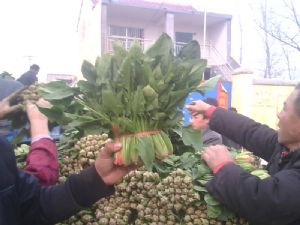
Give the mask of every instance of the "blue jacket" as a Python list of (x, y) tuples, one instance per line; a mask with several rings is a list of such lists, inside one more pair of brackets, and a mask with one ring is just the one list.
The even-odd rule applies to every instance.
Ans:
[(22, 75), (21, 76), (21, 77), (16, 80), (20, 82), (24, 85), (28, 86), (33, 84), (38, 81), (37, 76), (30, 71), (28, 71)]
[(212, 115), (210, 122), (210, 128), (215, 131), (226, 136), (235, 142), (252, 151), (256, 155), (268, 161), (267, 170), (271, 177), (261, 180), (259, 178), (248, 173), (236, 164), (227, 164), (219, 170), (211, 181), (207, 185), (209, 192), (230, 209), (236, 212), (255, 225), (300, 225), (300, 149), (289, 153), (286, 148), (278, 143), (276, 131), (239, 114), (218, 108)]
[(89, 206), (102, 197), (112, 194), (114, 190), (112, 186), (106, 186), (98, 175), (96, 171), (95, 167), (90, 167), (84, 170), (79, 174), (70, 176), (65, 183), (47, 187), (42, 187), (37, 184), (37, 180), (32, 175), (26, 174), (21, 170), (17, 170), (15, 158), (11, 145), (2, 137), (0, 137), (0, 225), (35, 225), (54, 224), (69, 217), (85, 207)]

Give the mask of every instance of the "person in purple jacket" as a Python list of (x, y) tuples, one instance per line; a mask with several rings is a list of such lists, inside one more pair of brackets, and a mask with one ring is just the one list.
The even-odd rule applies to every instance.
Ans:
[[(46, 186), (55, 183), (58, 179), (58, 172), (59, 168), (57, 154), (57, 149), (56, 145), (54, 141), (51, 137), (49, 133), (48, 118), (40, 112), (35, 104), (28, 103), (26, 107), (26, 111), (29, 122), (31, 135), (31, 142), (29, 152), (26, 158), (26, 164), (24, 170), (26, 172), (32, 174), (37, 178), (40, 185)], [(0, 79), (0, 86), (2, 86), (2, 89), (0, 89), (0, 119), (4, 116), (15, 111), (19, 110), (21, 106), (17, 104), (11, 104), (11, 103), (23, 89), (24, 87), (16, 81), (12, 80), (8, 80)], [(37, 104), (44, 107), (46, 107), (50, 104), (44, 100), (40, 99)], [(3, 126), (0, 127), (0, 131), (4, 133), (11, 128), (8, 122), (3, 131)]]
[(17, 169), (14, 153), (10, 144), (6, 139), (0, 136), (0, 225), (46, 225), (55, 224), (68, 218), (83, 209), (90, 206), (101, 198), (106, 197), (114, 193), (114, 185), (120, 182), (124, 176), (138, 166), (118, 166), (114, 164), (114, 153), (121, 150), (121, 142), (108, 141), (98, 155), (95, 164), (83, 170), (78, 174), (73, 174), (63, 183), (44, 187), (38, 184), (36, 179), (32, 179), (33, 175), (29, 174)]
[(278, 131), (274, 130), (265, 125), (258, 123), (253, 120), (234, 112), (212, 106), (202, 101), (196, 101), (186, 107), (192, 115), (199, 113), (204, 114), (206, 118), (210, 119), (209, 124), (211, 129), (229, 138), (268, 162), (267, 169), (270, 176), (261, 180), (259, 177), (252, 175), (237, 165), (226, 147), (222, 145), (210, 146), (203, 150), (202, 157), (214, 173), (214, 177), (207, 184), (208, 191), (219, 201), (231, 210), (246, 218), (251, 224), (262, 225), (293, 225), (300, 224), (300, 112), (300, 84), (298, 84), (294, 90), (288, 97), (284, 103), (282, 111), (278, 113)]

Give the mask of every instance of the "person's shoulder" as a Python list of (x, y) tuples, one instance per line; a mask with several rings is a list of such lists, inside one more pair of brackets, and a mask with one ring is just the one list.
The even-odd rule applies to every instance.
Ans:
[(0, 152), (4, 153), (7, 152), (12, 152), (12, 147), (10, 143), (8, 142), (6, 138), (1, 135), (0, 136), (0, 144), (2, 152), (1, 150)]
[(21, 82), (14, 80), (12, 80), (0, 79), (0, 100), (1, 100), (14, 92), (18, 90), (24, 86)]
[(19, 77), (24, 77), (31, 76), (31, 72), (29, 71), (28, 71), (24, 73)]
[(204, 133), (205, 134), (207, 134), (209, 136), (213, 136), (220, 137), (221, 139), (222, 135), (214, 131), (209, 128), (207, 128)]
[(22, 85), (19, 81), (15, 80), (5, 79), (0, 78), (0, 84), (3, 85), (7, 85), (8, 84), (16, 86), (22, 86)]
[(203, 144), (207, 146), (214, 144), (222, 144), (222, 136), (218, 133), (214, 131), (210, 130), (212, 129), (207, 128), (203, 133)]

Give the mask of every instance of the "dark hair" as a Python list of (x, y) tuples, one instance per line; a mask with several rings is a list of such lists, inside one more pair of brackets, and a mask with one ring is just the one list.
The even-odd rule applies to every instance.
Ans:
[(211, 97), (204, 99), (203, 101), (206, 103), (214, 106), (217, 107), (219, 106), (218, 101), (214, 98), (209, 98)]
[(295, 111), (298, 116), (300, 116), (300, 83), (298, 83), (295, 88), (295, 90), (298, 90), (299, 92), (299, 93), (294, 102)]
[(30, 67), (30, 69), (39, 70), (41, 68), (36, 64), (32, 64)]
[(237, 109), (234, 107), (230, 107), (229, 110), (237, 113)]

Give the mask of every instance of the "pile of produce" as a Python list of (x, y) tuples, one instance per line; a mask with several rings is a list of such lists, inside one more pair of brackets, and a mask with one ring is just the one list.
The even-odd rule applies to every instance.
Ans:
[(36, 83), (31, 85), (19, 94), (19, 98), (20, 104), (21, 104), (25, 107), (26, 106), (26, 102), (29, 101), (33, 103), (33, 104), (37, 102), (39, 100), (40, 96), (38, 93), (39, 86), (40, 87), (41, 87), (45, 84), (40, 83)]
[(186, 45), (178, 55), (174, 56), (174, 46), (169, 35), (163, 34), (144, 54), (139, 44), (134, 44), (127, 52), (121, 45), (115, 44), (113, 54), (108, 54), (98, 57), (94, 65), (84, 60), (82, 67), (82, 72), (86, 80), (79, 81), (77, 87), (69, 87), (63, 82), (52, 82), (39, 89), (42, 96), (53, 104), (53, 108), (42, 111), (50, 118), (63, 126), (74, 127), (83, 135), (92, 134), (99, 131), (108, 133), (110, 137), (121, 140), (123, 150), (115, 155), (115, 163), (119, 165), (126, 165), (143, 163), (148, 171), (152, 170), (153, 163), (156, 159), (160, 160), (173, 153), (173, 147), (169, 137), (169, 130), (182, 120), (181, 109), (189, 93), (193, 91), (200, 91), (204, 92), (211, 81), (200, 86), (200, 81), (206, 65), (206, 60), (200, 59), (200, 46), (195, 40)]
[[(210, 170), (202, 160), (198, 151), (193, 152), (187, 152), (177, 156), (173, 155), (166, 158), (155, 165), (155, 172), (150, 172), (143, 169), (131, 172), (124, 178), (120, 184), (116, 185), (116, 193), (109, 197), (101, 199), (91, 207), (81, 211), (64, 222), (56, 225), (84, 225), (137, 224), (149, 225), (160, 224), (190, 225), (194, 224), (217, 225), (235, 225), (248, 224), (246, 220), (239, 217), (226, 209), (209, 194), (207, 192), (205, 185), (213, 176)], [(67, 143), (63, 141), (58, 144), (60, 156), (60, 173), (59, 182), (64, 182), (68, 176), (75, 173), (79, 173), (84, 168), (92, 164), (96, 158), (100, 148), (105, 145), (109, 135), (104, 134), (90, 135), (83, 137), (78, 140)], [(232, 153), (237, 163), (246, 170), (263, 179), (268, 176), (267, 171), (255, 167), (255, 159), (251, 152), (237, 152), (233, 151)], [(29, 149), (29, 145), (22, 145), (14, 149), (18, 158), (18, 167), (23, 168), (26, 155)]]
[(26, 112), (26, 107), (27, 101), (29, 101), (34, 104), (39, 100), (40, 96), (38, 92), (39, 87), (43, 86), (43, 84), (36, 83), (29, 86), (25, 86), (18, 94), (15, 98), (11, 100), (11, 104), (14, 105), (21, 105), (20, 110), (18, 110), (5, 116), (3, 119), (10, 121), (10, 128), (15, 130), (16, 134), (13, 139), (12, 142), (13, 144), (17, 144), (21, 142), (25, 137), (30, 137), (30, 133), (28, 124), (28, 120)]
[(20, 145), (15, 147), (14, 150), (16, 158), (17, 163), (17, 167), (19, 168), (23, 168), (25, 167), (25, 163), (26, 157), (29, 151), (29, 146), (26, 144), (22, 144)]
[(60, 162), (60, 176), (59, 181), (61, 182), (65, 181), (67, 177), (71, 174), (78, 173), (83, 169), (90, 165), (94, 164), (96, 158), (100, 150), (105, 144), (108, 139), (108, 134), (100, 134), (98, 135), (89, 135), (85, 137), (80, 138), (79, 140), (74, 143), (69, 143), (69, 145), (63, 145), (64, 147), (60, 148), (60, 156), (63, 152)]
[[(154, 166), (155, 170), (152, 172), (146, 171), (144, 167), (139, 170), (130, 172), (123, 180), (120, 184), (116, 185), (116, 193), (112, 196), (100, 200), (90, 208), (83, 210), (63, 223), (57, 225), (81, 225), (86, 224), (93, 225), (128, 224), (159, 225), (167, 224), (186, 225), (203, 224), (208, 225), (212, 224), (219, 225), (230, 225), (249, 224), (246, 220), (241, 218), (229, 211), (212, 197), (207, 191), (205, 185), (213, 176), (212, 172), (201, 159), (199, 151), (186, 152), (181, 155), (175, 155), (169, 156)], [(81, 170), (96, 158), (97, 152), (90, 148), (90, 143), (95, 141), (94, 145), (104, 146), (107, 137), (106, 133), (99, 135), (90, 135), (83, 137), (75, 143), (73, 150), (68, 152), (61, 161), (60, 176), (60, 181), (64, 181), (67, 177), (73, 173), (77, 173)], [(252, 153), (246, 151), (242, 152), (231, 151), (237, 164), (255, 175), (264, 177), (268, 176), (266, 171), (255, 166), (255, 159)]]

